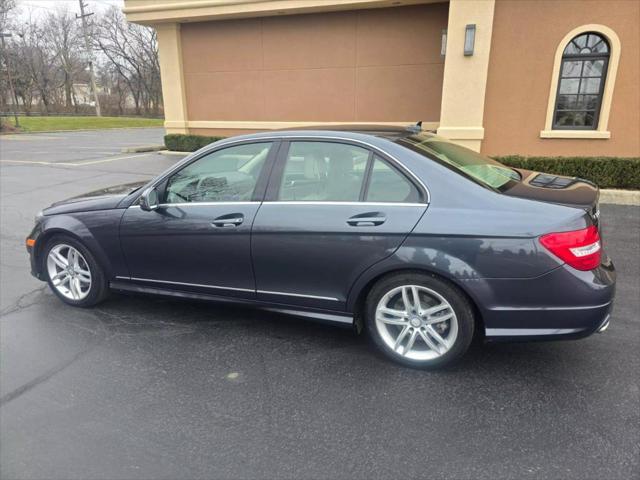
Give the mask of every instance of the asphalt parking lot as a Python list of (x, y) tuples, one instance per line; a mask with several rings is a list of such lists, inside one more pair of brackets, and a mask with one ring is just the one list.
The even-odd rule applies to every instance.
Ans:
[(250, 309), (115, 295), (97, 308), (85, 310), (65, 306), (29, 274), (28, 258), (23, 243), (32, 226), (34, 214), (52, 202), (102, 187), (151, 177), (176, 161), (178, 157), (119, 153), (122, 147), (161, 142), (161, 129), (0, 136), (0, 222), (1, 232), (0, 311), (0, 477), (6, 479), (257, 478), (496, 478), (630, 479), (640, 475), (640, 207), (603, 205), (604, 242), (618, 269), (618, 291), (611, 326), (606, 333), (572, 342), (476, 345), (459, 365), (442, 372), (415, 371), (389, 363), (351, 331)]

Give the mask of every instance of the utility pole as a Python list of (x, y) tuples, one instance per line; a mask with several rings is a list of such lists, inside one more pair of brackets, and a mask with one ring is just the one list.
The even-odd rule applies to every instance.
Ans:
[(76, 19), (80, 18), (82, 22), (82, 26), (89, 63), (91, 89), (93, 93), (96, 110), (96, 115), (100, 118), (101, 113), (96, 84), (93, 63), (93, 56), (87, 26), (86, 17), (93, 15), (93, 12), (85, 13), (84, 9), (86, 5), (85, 5), (83, 0), (78, 0), (81, 14), (80, 15), (76, 14)]
[(16, 128), (20, 127), (17, 111), (18, 105), (17, 97), (14, 89), (11, 75), (10, 58), (6, 50), (5, 45), (5, 38), (9, 38), (13, 34), (9, 33), (0, 32), (0, 39), (2, 46), (2, 50), (5, 55), (5, 60), (7, 68), (7, 74), (9, 86), (14, 103), (13, 113), (14, 113), (15, 124)]

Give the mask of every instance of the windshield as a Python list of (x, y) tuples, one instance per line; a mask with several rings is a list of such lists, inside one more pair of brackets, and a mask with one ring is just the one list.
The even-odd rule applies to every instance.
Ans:
[(418, 134), (400, 139), (396, 142), (424, 156), (439, 160), (451, 168), (471, 178), (485, 186), (499, 190), (506, 186), (510, 182), (520, 180), (520, 175), (514, 170), (496, 161), (471, 150), (452, 143), (444, 138), (428, 134)]

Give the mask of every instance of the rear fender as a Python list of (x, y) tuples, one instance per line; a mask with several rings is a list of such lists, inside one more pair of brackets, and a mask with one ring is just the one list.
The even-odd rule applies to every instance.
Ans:
[[(461, 259), (435, 250), (421, 249), (417, 256), (415, 248), (403, 246), (390, 257), (374, 265), (361, 274), (352, 287), (347, 300), (347, 312), (357, 312), (359, 301), (364, 298), (374, 283), (382, 277), (389, 274), (409, 271), (435, 274), (454, 284), (470, 297), (474, 303), (478, 303), (478, 296), (492, 295), (489, 286), (480, 278), (479, 274), (473, 266)], [(465, 276), (457, 276), (456, 272), (465, 272)], [(474, 288), (469, 289), (467, 283), (472, 283)]]
[(359, 301), (367, 292), (375, 281), (382, 276), (393, 272), (411, 270), (435, 274), (453, 283), (466, 293), (481, 310), (486, 305), (494, 305), (497, 299), (491, 279), (511, 280), (536, 278), (559, 267), (563, 262), (541, 250), (535, 238), (518, 237), (520, 238), (448, 236), (417, 234), (413, 232), (392, 256), (367, 269), (355, 282), (348, 297), (347, 308), (349, 312), (357, 310)]

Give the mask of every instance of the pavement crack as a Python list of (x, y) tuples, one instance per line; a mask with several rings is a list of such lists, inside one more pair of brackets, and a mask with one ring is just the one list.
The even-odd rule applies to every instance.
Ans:
[(115, 312), (100, 308), (95, 308), (92, 312), (110, 337), (108, 338), (133, 336), (138, 335), (153, 335), (167, 337), (192, 334), (198, 330), (196, 326), (156, 319), (154, 322), (138, 321), (134, 315), (122, 312)]
[(0, 311), (0, 317), (28, 308), (39, 303), (43, 299), (38, 296), (27, 303), (26, 301), (28, 298), (37, 294), (43, 294), (48, 285), (43, 286), (38, 288), (30, 291), (22, 295), (11, 305)]
[(45, 382), (54, 376), (67, 368), (72, 364), (81, 358), (94, 348), (92, 345), (91, 347), (79, 352), (67, 361), (51, 369), (16, 389), (0, 397), (0, 406), (3, 406), (21, 396), (41, 384)]

